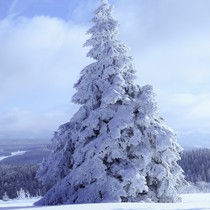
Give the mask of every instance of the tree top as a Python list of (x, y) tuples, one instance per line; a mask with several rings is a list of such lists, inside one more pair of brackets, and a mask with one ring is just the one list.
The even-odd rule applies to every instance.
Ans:
[(108, 0), (101, 0), (101, 3), (104, 4), (108, 4)]

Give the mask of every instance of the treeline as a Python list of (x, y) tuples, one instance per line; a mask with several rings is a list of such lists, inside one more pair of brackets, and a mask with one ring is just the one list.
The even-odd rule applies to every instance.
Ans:
[(11, 199), (19, 197), (19, 193), (22, 191), (26, 192), (28, 196), (32, 197), (39, 196), (43, 195), (46, 191), (47, 189), (41, 185), (35, 177), (36, 177), (36, 172), (38, 168), (38, 165), (20, 165), (16, 166), (12, 165), (0, 165), (0, 199), (1, 199), (5, 198), (5, 194), (9, 198)]
[[(36, 173), (38, 168), (38, 164), (18, 164), (17, 166), (17, 161), (11, 161), (16, 163), (15, 165), (8, 161), (7, 160), (7, 164), (0, 165), (0, 198), (1, 200), (7, 197), (11, 199), (20, 197), (20, 193), (26, 193), (26, 195), (31, 197), (40, 196), (44, 195), (47, 190), (36, 178)], [(210, 149), (198, 149), (194, 150), (191, 150), (183, 152), (181, 161), (179, 161), (180, 166), (182, 167), (185, 172), (186, 180), (190, 182), (196, 183), (203, 182), (210, 182)], [(199, 189), (206, 188), (203, 183), (199, 183), (202, 184), (202, 187), (199, 186)], [(36, 162), (35, 160), (31, 162)], [(30, 160), (27, 161), (30, 162)]]
[(186, 180), (194, 183), (199, 182), (210, 182), (210, 149), (204, 148), (200, 149), (196, 149), (196, 150), (185, 151), (183, 152), (181, 161), (179, 161), (180, 166), (182, 167), (185, 173)]

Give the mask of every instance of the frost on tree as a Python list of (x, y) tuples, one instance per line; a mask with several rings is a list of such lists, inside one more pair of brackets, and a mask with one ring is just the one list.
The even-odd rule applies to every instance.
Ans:
[(117, 39), (118, 29), (118, 22), (111, 17), (112, 8), (107, 1), (103, 0), (101, 6), (96, 10), (93, 20), (94, 26), (87, 32), (92, 36), (84, 45), (92, 47), (86, 56), (95, 59), (93, 63), (83, 69), (79, 81), (74, 85), (77, 91), (71, 100), (81, 106), (69, 122), (60, 126), (53, 139), (51, 147), (52, 153), (41, 165), (37, 175), (44, 184), (51, 188), (41, 200), (35, 204), (40, 205), (111, 202), (138, 202), (143, 201), (152, 202), (175, 202), (179, 200), (177, 190), (184, 182), (182, 171), (177, 162), (180, 158), (181, 149), (176, 142), (174, 133), (165, 125), (162, 118), (158, 115), (152, 87), (148, 85), (141, 87), (135, 84), (135, 69), (131, 58), (127, 54), (127, 48)]

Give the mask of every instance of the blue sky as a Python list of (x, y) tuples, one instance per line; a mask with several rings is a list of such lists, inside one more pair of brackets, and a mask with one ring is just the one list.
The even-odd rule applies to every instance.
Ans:
[[(71, 97), (74, 92), (73, 85), (79, 77), (79, 72), (92, 61), (85, 57), (88, 50), (81, 47), (88, 37), (85, 33), (91, 25), (92, 12), (99, 4), (100, 0), (0, 0), (0, 125), (0, 138), (19, 138), (23, 137), (36, 138), (45, 137), (50, 138), (59, 125), (69, 120), (78, 107), (71, 103)], [(141, 85), (152, 84), (157, 95), (160, 115), (164, 117), (167, 124), (177, 132), (180, 143), (187, 146), (195, 145), (210, 146), (210, 58), (210, 0), (109, 0), (115, 7), (114, 15), (120, 22), (120, 32), (119, 39), (129, 47), (137, 70), (137, 83)]]

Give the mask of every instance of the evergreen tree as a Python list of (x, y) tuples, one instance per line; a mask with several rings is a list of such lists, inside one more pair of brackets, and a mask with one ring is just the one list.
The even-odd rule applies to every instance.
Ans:
[(21, 200), (22, 199), (30, 198), (30, 195), (28, 191), (26, 191), (22, 188), (18, 191), (17, 192), (17, 199)]
[(40, 205), (54, 205), (68, 203), (124, 202), (152, 201), (159, 202), (174, 202), (178, 200), (177, 189), (184, 181), (181, 168), (175, 163), (180, 157), (181, 148), (176, 142), (174, 133), (166, 126), (158, 114), (152, 87), (148, 85), (141, 88), (135, 84), (135, 69), (131, 58), (127, 54), (127, 48), (117, 39), (118, 31), (118, 22), (111, 17), (112, 7), (106, 0), (102, 0), (102, 5), (96, 10), (93, 20), (94, 26), (87, 32), (92, 36), (84, 45), (92, 47), (86, 56), (95, 59), (93, 63), (83, 69), (79, 81), (74, 85), (77, 91), (71, 100), (75, 103), (80, 104), (80, 108), (70, 121), (60, 126), (52, 141), (52, 153), (41, 165), (37, 175), (42, 182), (51, 188), (43, 198), (35, 204)]
[(7, 196), (7, 192), (5, 192), (2, 198), (3, 201), (8, 201), (9, 199), (8, 194)]

